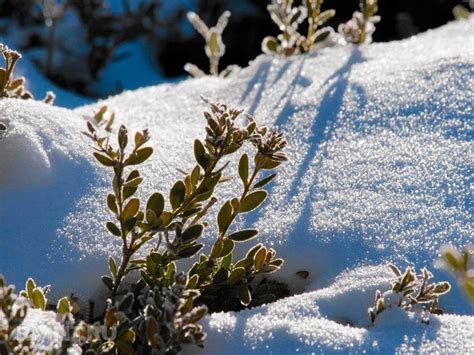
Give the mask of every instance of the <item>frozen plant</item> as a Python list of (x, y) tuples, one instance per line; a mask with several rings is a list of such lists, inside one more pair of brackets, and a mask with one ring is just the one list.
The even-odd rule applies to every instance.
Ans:
[(20, 326), (23, 322), (30, 306), (27, 300), (18, 296), (15, 292), (15, 286), (6, 284), (5, 280), (0, 273), (0, 354), (4, 354), (19, 353), (24, 354), (31, 353), (30, 342), (28, 337), (20, 341), (14, 338), (13, 334), (14, 330)]
[[(25, 89), (25, 83), (26, 81), (24, 77), (14, 78), (13, 73), (17, 63), (21, 58), (21, 54), (16, 51), (12, 50), (0, 43), (0, 51), (5, 61), (5, 68), (0, 68), (0, 98), (10, 98), (29, 99), (33, 99), (33, 95)], [(44, 100), (45, 103), (52, 104), (55, 98), (54, 94), (52, 92), (48, 92)], [(0, 125), (0, 130), (3, 130), (2, 125)]]
[(379, 290), (376, 291), (374, 307), (369, 308), (368, 312), (372, 322), (373, 323), (378, 315), (387, 308), (398, 307), (408, 311), (424, 311), (435, 314), (441, 314), (442, 310), (438, 308), (439, 297), (444, 294), (448, 293), (451, 287), (449, 282), (429, 283), (427, 281), (433, 277), (432, 273), (424, 267), (421, 271), (421, 275), (417, 275), (413, 267), (407, 267), (403, 274), (394, 264), (389, 264), (390, 268), (397, 278), (392, 284), (390, 289), (382, 294)]
[[(117, 148), (110, 145), (109, 138), (99, 136), (95, 127), (88, 121), (86, 134), (94, 143), (96, 150), (93, 154), (100, 164), (113, 170), (112, 192), (107, 197), (107, 205), (116, 220), (105, 223), (109, 232), (122, 240), (121, 258), (118, 263), (112, 255), (107, 259), (111, 276), (103, 276), (102, 280), (111, 292), (103, 321), (90, 326), (85, 323), (77, 327), (79, 334), (94, 331), (99, 334), (86, 342), (85, 347), (99, 351), (126, 352), (136, 349), (144, 353), (173, 354), (179, 352), (184, 344), (203, 345), (205, 334), (197, 323), (207, 312), (207, 306), (212, 310), (236, 310), (254, 304), (273, 301), (284, 293), (276, 283), (253, 283), (256, 275), (272, 273), (281, 267), (283, 260), (275, 258), (275, 251), (260, 244), (251, 248), (242, 260), (233, 260), (234, 245), (255, 238), (259, 231), (255, 229), (235, 230), (231, 225), (239, 215), (256, 209), (268, 197), (264, 187), (275, 178), (276, 173), (263, 175), (265, 171), (276, 168), (287, 159), (283, 151), (287, 143), (282, 134), (257, 125), (254, 119), (248, 116), (246, 125), (239, 124), (242, 111), (225, 105), (204, 100), (210, 107), (204, 114), (207, 124), (205, 141), (196, 139), (194, 143), (195, 166), (172, 186), (167, 202), (161, 193), (155, 192), (144, 203), (134, 196), (143, 179), (137, 167), (151, 156), (153, 148), (145, 146), (150, 138), (146, 130), (135, 134), (131, 149), (126, 127), (121, 126), (117, 134)], [(202, 254), (186, 275), (177, 271), (176, 261), (194, 257), (204, 246), (198, 241), (209, 223), (205, 219), (209, 211), (217, 202), (215, 190), (219, 183), (226, 181), (223, 175), (229, 164), (223, 160), (240, 150), (246, 142), (254, 146), (253, 160), (246, 154), (241, 155), (238, 167), (242, 188), (237, 197), (224, 201), (218, 213), (216, 238), (209, 255)], [(123, 285), (124, 278), (130, 273), (137, 270), (141, 273), (138, 281), (130, 285)], [(138, 251), (150, 244), (152, 245), (143, 259), (136, 256)], [(104, 339), (103, 334), (116, 334), (114, 339)]]
[(93, 119), (95, 122), (97, 126), (101, 127), (103, 126), (105, 131), (110, 132), (112, 131), (112, 126), (115, 120), (115, 113), (113, 112), (109, 114), (111, 115), (106, 116), (108, 109), (107, 105), (104, 105), (100, 107), (100, 109), (95, 113), (94, 114)]
[[(294, 0), (272, 0), (272, 3), (267, 7), (272, 19), (279, 28), (281, 33), (277, 38), (270, 36), (266, 37), (262, 43), (262, 51), (267, 54), (289, 56), (308, 52), (314, 48), (315, 44), (323, 41), (330, 35), (330, 28), (326, 27), (321, 29), (317, 29), (335, 15), (335, 10), (331, 10), (321, 11), (323, 0), (304, 0), (302, 5), (293, 7)], [(299, 33), (298, 30), (300, 24), (306, 19), (308, 23), (308, 28), (306, 36)]]
[[(190, 12), (186, 15), (189, 21), (205, 40), (205, 51), (210, 63), (210, 75), (226, 77), (237, 67), (234, 65), (229, 66), (219, 74), (219, 62), (225, 53), (225, 46), (222, 40), (222, 34), (228, 23), (229, 18), (231, 14), (230, 11), (225, 11), (219, 18), (216, 25), (213, 27), (209, 28), (196, 13)], [(205, 72), (200, 69), (195, 65), (190, 63), (187, 63), (184, 68), (188, 73), (194, 77), (201, 77), (206, 75)]]
[(338, 31), (348, 43), (360, 44), (372, 42), (372, 35), (376, 28), (374, 25), (380, 21), (380, 16), (376, 15), (378, 9), (377, 0), (360, 0), (360, 11), (354, 12), (352, 19), (344, 24), (339, 25)]
[(452, 274), (457, 279), (459, 284), (464, 290), (468, 298), (474, 303), (474, 268), (472, 259), (473, 251), (471, 247), (465, 247), (463, 251), (460, 252), (450, 245), (446, 245), (440, 249), (441, 258), (437, 260), (437, 264)]

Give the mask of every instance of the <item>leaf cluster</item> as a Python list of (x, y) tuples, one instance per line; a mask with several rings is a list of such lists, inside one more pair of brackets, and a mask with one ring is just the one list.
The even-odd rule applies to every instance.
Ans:
[(14, 330), (20, 326), (23, 322), (29, 309), (30, 305), (24, 298), (19, 297), (15, 292), (15, 287), (12, 285), (7, 285), (3, 276), (0, 273), (0, 354), (21, 353), (31, 353), (30, 342), (28, 337), (21, 341), (13, 337)]
[(112, 112), (108, 115), (107, 116), (108, 106), (106, 105), (102, 105), (98, 111), (94, 113), (93, 118), (93, 119), (97, 126), (102, 127), (103, 127), (105, 131), (110, 133), (112, 130), (112, 126), (115, 120), (115, 112)]
[(449, 282), (429, 283), (428, 281), (434, 276), (431, 272), (425, 268), (421, 269), (421, 274), (417, 275), (413, 267), (407, 267), (404, 273), (393, 264), (388, 265), (397, 278), (392, 284), (390, 290), (382, 294), (378, 289), (375, 296), (375, 303), (374, 307), (369, 308), (368, 313), (373, 323), (378, 315), (388, 307), (399, 307), (408, 311), (414, 311), (421, 310), (436, 314), (442, 314), (442, 310), (438, 306), (440, 296), (449, 292), (451, 288)]
[[(26, 79), (23, 77), (19, 77), (15, 78), (13, 74), (17, 62), (21, 59), (21, 55), (16, 51), (12, 50), (0, 43), (0, 50), (5, 62), (5, 67), (0, 69), (0, 98), (32, 99), (34, 99), (33, 95), (25, 88)], [(52, 92), (48, 92), (44, 100), (45, 103), (52, 104), (55, 98), (54, 94)]]
[[(336, 14), (332, 9), (324, 11), (320, 11), (324, 0), (304, 0), (302, 5), (298, 6), (293, 6), (295, 0), (272, 0), (272, 2), (267, 8), (270, 14), (271, 18), (279, 28), (281, 32), (277, 37), (269, 36), (265, 38), (262, 43), (262, 51), (267, 54), (288, 56), (300, 54), (308, 52), (312, 50), (316, 44), (325, 40), (331, 32), (329, 27), (319, 28)], [(299, 32), (299, 26), (306, 20), (307, 22), (307, 33), (304, 35)]]
[[(210, 65), (210, 75), (217, 76), (226, 77), (232, 73), (239, 66), (233, 65), (229, 66), (219, 73), (219, 62), (225, 53), (225, 46), (222, 39), (222, 34), (228, 23), (231, 14), (230, 11), (225, 11), (219, 18), (216, 25), (212, 27), (208, 27), (196, 12), (188, 12), (187, 17), (189, 21), (197, 31), (205, 39), (205, 51), (206, 55), (209, 59)], [(184, 68), (192, 77), (201, 77), (206, 75), (205, 72), (200, 69), (195, 65), (190, 63), (187, 63)]]
[(375, 30), (375, 24), (380, 21), (380, 16), (376, 15), (378, 8), (377, 0), (360, 0), (360, 11), (354, 12), (352, 19), (344, 24), (339, 25), (338, 31), (348, 43), (360, 44), (365, 43), (370, 43), (372, 40), (372, 35)]
[(469, 300), (474, 302), (474, 269), (472, 256), (473, 252), (472, 248), (467, 247), (461, 252), (451, 246), (447, 245), (440, 249), (441, 257), (438, 262), (442, 267), (453, 275), (457, 279), (459, 284), (464, 290)]

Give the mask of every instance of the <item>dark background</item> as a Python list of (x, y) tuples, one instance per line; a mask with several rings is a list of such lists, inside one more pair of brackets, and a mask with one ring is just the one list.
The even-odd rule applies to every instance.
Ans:
[[(169, 78), (185, 75), (183, 67), (188, 61), (206, 70), (209, 65), (203, 49), (205, 40), (196, 32), (191, 30), (186, 33), (182, 31), (182, 24), (186, 22), (185, 14), (187, 10), (183, 8), (171, 14), (163, 12), (159, 5), (173, 0), (127, 0), (67, 0), (70, 4), (69, 11), (77, 11), (87, 31), (90, 51), (87, 59), (89, 63), (89, 80), (82, 83), (73, 82), (65, 83), (60, 81), (64, 76), (47, 76), (60, 85), (86, 95), (94, 95), (88, 92), (88, 87), (96, 78), (101, 69), (114, 58), (115, 44), (109, 44), (115, 41), (121, 43), (141, 37), (145, 38), (150, 54), (163, 74)], [(221, 13), (228, 9), (232, 11), (230, 22), (223, 35), (226, 52), (220, 63), (220, 70), (233, 63), (244, 67), (261, 52), (261, 42), (265, 36), (278, 34), (278, 28), (271, 20), (266, 8), (271, 0), (195, 0), (196, 11), (208, 25), (213, 26)], [(444, 25), (453, 19), (452, 9), (457, 5), (463, 4), (467, 7), (466, 1), (460, 0), (379, 0), (379, 14), (383, 20), (376, 25), (377, 29), (373, 36), (374, 42), (382, 42), (403, 39), (424, 31)], [(0, 0), (0, 17), (14, 19), (21, 26), (44, 26), (44, 20), (37, 0)], [(334, 28), (350, 19), (353, 12), (359, 9), (359, 0), (325, 0), (322, 10), (332, 8), (336, 10), (336, 16), (326, 24)], [(137, 8), (144, 4), (141, 8), (125, 15), (112, 14), (105, 4), (116, 2), (128, 3)], [(26, 50), (35, 46), (46, 47), (49, 43), (47, 37), (40, 33), (24, 41), (25, 45), (18, 50)]]
[[(276, 25), (271, 21), (266, 6), (272, 1), (268, 0), (197, 0), (197, 13), (210, 25), (215, 24), (219, 15), (228, 8), (237, 8), (244, 3), (249, 3), (254, 9), (253, 13), (239, 14), (234, 12), (223, 35), (226, 51), (221, 63), (222, 68), (234, 63), (244, 67), (261, 52), (261, 41), (265, 36), (278, 34)], [(379, 0), (379, 14), (382, 18), (373, 37), (375, 42), (382, 42), (402, 39), (424, 31), (444, 25), (449, 21), (453, 20), (452, 10), (456, 5), (463, 4), (463, 0)], [(192, 62), (203, 68), (207, 68), (208, 62), (202, 49), (204, 42), (200, 36), (197, 35), (191, 38), (172, 38), (162, 41), (162, 49), (157, 59), (165, 74), (169, 76), (182, 75), (185, 62)], [(359, 9), (359, 0), (326, 0), (323, 4), (323, 9), (336, 9), (336, 16), (327, 24), (336, 29), (339, 24), (345, 22), (352, 17), (352, 13)]]

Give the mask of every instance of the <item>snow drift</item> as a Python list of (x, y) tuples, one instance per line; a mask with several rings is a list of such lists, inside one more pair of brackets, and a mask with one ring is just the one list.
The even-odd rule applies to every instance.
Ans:
[[(432, 316), (428, 326), (404, 312), (388, 310), (373, 327), (368, 327), (367, 307), (372, 303), (375, 289), (387, 287), (391, 279), (383, 265), (391, 261), (402, 267), (408, 264), (431, 267), (441, 245), (449, 242), (459, 247), (473, 241), (472, 202), (473, 127), (472, 92), (474, 85), (474, 24), (472, 20), (454, 23), (407, 40), (368, 46), (327, 48), (312, 54), (288, 59), (260, 56), (247, 68), (228, 79), (208, 78), (194, 79), (175, 85), (166, 84), (125, 93), (94, 105), (81, 107), (73, 111), (51, 107), (35, 102), (0, 100), (0, 112), (12, 122), (2, 147), (16, 148), (18, 156), (27, 156), (34, 164), (0, 153), (1, 181), (14, 181), (14, 176), (4, 177), (4, 165), (15, 166), (19, 182), (16, 187), (0, 184), (0, 269), (9, 281), (21, 286), (28, 275), (33, 276), (39, 284), (51, 283), (58, 293), (71, 289), (87, 298), (96, 293), (98, 275), (105, 271), (105, 256), (118, 251), (117, 244), (103, 226), (109, 214), (104, 206), (110, 175), (93, 161), (88, 143), (80, 136), (86, 117), (104, 103), (117, 113), (117, 124), (125, 123), (130, 130), (150, 129), (155, 155), (144, 165), (141, 197), (153, 191), (168, 191), (173, 180), (179, 176), (177, 169), (189, 169), (193, 163), (192, 142), (196, 136), (204, 136), (201, 95), (246, 109), (262, 124), (278, 126), (287, 135), (289, 160), (271, 186), (270, 197), (262, 209), (239, 222), (260, 228), (260, 241), (275, 248), (286, 261), (284, 268), (276, 277), (288, 283), (295, 293), (305, 293), (262, 307), (237, 313), (214, 314), (207, 319), (209, 339), (206, 351), (218, 350), (222, 353), (243, 353), (254, 349), (261, 353), (328, 352), (433, 351), (452, 352), (467, 351), (474, 347), (469, 331), (474, 325), (474, 311), (456, 288), (441, 301), (446, 311), (465, 315)], [(234, 188), (234, 181), (221, 186), (220, 197), (229, 196)], [(309, 279), (303, 280), (294, 274), (300, 270), (309, 271)], [(213, 235), (209, 230), (202, 239), (210, 246)], [(437, 276), (447, 278), (440, 270)]]

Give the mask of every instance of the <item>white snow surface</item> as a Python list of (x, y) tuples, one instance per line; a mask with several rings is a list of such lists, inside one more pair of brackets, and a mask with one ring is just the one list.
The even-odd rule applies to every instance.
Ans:
[[(14, 157), (0, 153), (0, 270), (9, 281), (21, 286), (29, 275), (40, 284), (51, 283), (58, 295), (70, 290), (89, 298), (97, 293), (98, 276), (106, 271), (106, 255), (119, 252), (118, 241), (107, 233), (103, 222), (110, 217), (103, 203), (109, 188), (110, 173), (92, 160), (88, 141), (78, 133), (85, 128), (85, 118), (105, 102), (117, 114), (115, 127), (124, 122), (131, 131), (149, 128), (155, 153), (142, 169), (145, 180), (139, 196), (145, 197), (154, 191), (167, 191), (180, 174), (176, 169), (189, 169), (193, 166), (192, 139), (204, 136), (201, 95), (246, 109), (262, 124), (277, 126), (287, 135), (289, 160), (270, 187), (270, 197), (262, 209), (239, 221), (240, 225), (259, 227), (259, 240), (274, 248), (286, 261), (283, 270), (274, 276), (289, 284), (296, 295), (273, 304), (237, 313), (214, 314), (205, 320), (209, 336), (205, 352), (242, 353), (257, 349), (259, 353), (418, 352), (466, 353), (473, 350), (474, 310), (456, 287), (440, 301), (448, 315), (430, 317), (430, 325), (422, 324), (418, 316), (393, 309), (384, 312), (372, 327), (367, 314), (377, 288), (384, 291), (392, 278), (385, 265), (389, 260), (402, 268), (408, 264), (432, 267), (440, 246), (448, 242), (460, 247), (473, 241), (472, 167), (473, 161), (474, 20), (450, 24), (407, 40), (367, 46), (326, 48), (313, 54), (287, 59), (261, 56), (235, 76), (227, 79), (211, 78), (191, 79), (176, 85), (166, 84), (133, 91), (72, 111), (38, 103), (9, 100), (0, 101), (0, 119), (10, 121), (7, 137), (0, 142), (0, 151), (17, 149), (32, 162), (18, 161), (15, 176), (3, 173), (4, 166), (15, 166)], [(225, 198), (235, 193), (236, 181), (221, 185), (219, 196)], [(302, 280), (294, 274), (301, 269), (309, 271), (309, 279)], [(202, 238), (208, 247), (213, 238), (212, 228)], [(436, 279), (451, 279), (443, 271), (435, 271)]]

